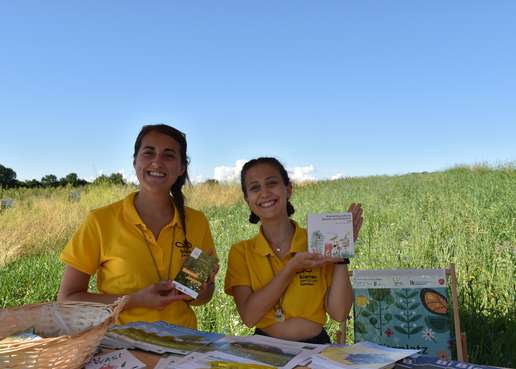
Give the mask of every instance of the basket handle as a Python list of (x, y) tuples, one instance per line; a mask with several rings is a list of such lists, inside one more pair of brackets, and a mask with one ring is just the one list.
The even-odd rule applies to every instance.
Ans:
[(114, 320), (116, 321), (118, 318), (119, 314), (123, 311), (129, 300), (129, 296), (128, 295), (124, 295), (116, 300), (116, 301), (109, 306), (112, 308)]

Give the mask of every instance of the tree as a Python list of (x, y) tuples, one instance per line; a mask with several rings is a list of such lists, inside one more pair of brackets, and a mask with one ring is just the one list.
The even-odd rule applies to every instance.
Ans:
[(50, 175), (45, 175), (41, 180), (41, 185), (42, 183), (43, 187), (57, 187), (59, 184), (58, 180), (56, 176), (52, 174), (48, 174)]
[(16, 172), (12, 169), (4, 166), (0, 164), (0, 187), (12, 187), (16, 186), (17, 183), (16, 178)]
[(79, 182), (79, 179), (77, 174), (75, 173), (70, 173), (64, 177), (59, 180), (60, 184), (64, 186), (69, 185), (70, 185), (73, 187), (77, 187)]
[(93, 182), (93, 184), (97, 185), (102, 184), (104, 184), (125, 185), (126, 183), (121, 173), (114, 173), (109, 176), (103, 175), (97, 177)]

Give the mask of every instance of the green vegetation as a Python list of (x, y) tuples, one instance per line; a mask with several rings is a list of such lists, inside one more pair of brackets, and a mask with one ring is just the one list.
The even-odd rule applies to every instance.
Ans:
[[(440, 173), (418, 173), (399, 176), (381, 176), (325, 181), (297, 186), (292, 200), (297, 212), (292, 217), (305, 227), (307, 212), (336, 211), (344, 209), (353, 201), (363, 203), (365, 218), (357, 248), (357, 257), (352, 260), (352, 268), (362, 269), (381, 268), (420, 268), (447, 267), (450, 262), (456, 263), (462, 329), (467, 333), (470, 362), (510, 367), (516, 367), (516, 267), (516, 166), (511, 164), (496, 168), (484, 166), (454, 168)], [(0, 306), (5, 307), (55, 299), (63, 268), (58, 259), (59, 252), (83, 219), (88, 210), (119, 199), (135, 189), (124, 186), (100, 185), (84, 187), (79, 202), (68, 202), (69, 189), (15, 189), (0, 191), (0, 198), (12, 198), (15, 202), (14, 207), (0, 212)], [(208, 216), (221, 261), (216, 293), (211, 303), (197, 309), (200, 329), (230, 334), (247, 334), (251, 331), (241, 323), (231, 298), (222, 293), (228, 248), (238, 240), (250, 237), (257, 231), (257, 227), (247, 222), (248, 211), (237, 186), (206, 184), (189, 189), (187, 195), (193, 206), (202, 209)], [(337, 324), (331, 321), (328, 325), (331, 333), (335, 331)]]

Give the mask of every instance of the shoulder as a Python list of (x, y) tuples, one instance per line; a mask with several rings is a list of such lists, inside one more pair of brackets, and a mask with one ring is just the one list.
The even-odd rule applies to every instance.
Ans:
[(116, 221), (120, 218), (118, 217), (123, 211), (123, 207), (124, 199), (111, 203), (111, 204), (94, 209), (89, 212), (85, 222), (98, 222), (103, 223), (107, 222)]
[(206, 216), (202, 211), (188, 207), (185, 207), (185, 216), (187, 220), (187, 222), (189, 222), (197, 224), (208, 224), (208, 221)]
[(256, 243), (257, 236), (253, 236), (255, 237), (246, 240), (242, 240), (232, 245), (230, 249), (230, 255), (233, 254), (238, 254), (243, 255), (253, 250)]

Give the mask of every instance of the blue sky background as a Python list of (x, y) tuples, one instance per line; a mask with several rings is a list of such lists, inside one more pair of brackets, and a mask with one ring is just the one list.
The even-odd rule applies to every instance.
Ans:
[(188, 134), (192, 178), (226, 178), (235, 173), (236, 162), (262, 155), (278, 156), (299, 177), (330, 178), (336, 175), (355, 176), (441, 170), (457, 164), (491, 163), (496, 164), (516, 160), (516, 1), (280, 1), (164, 1), (4, 1), (0, 6), (0, 164), (14, 169), (22, 181), (52, 173), (60, 177), (74, 171), (82, 178), (92, 179), (101, 171), (106, 174), (121, 170), (130, 178), (132, 169), (132, 144), (142, 124), (168, 122)]

